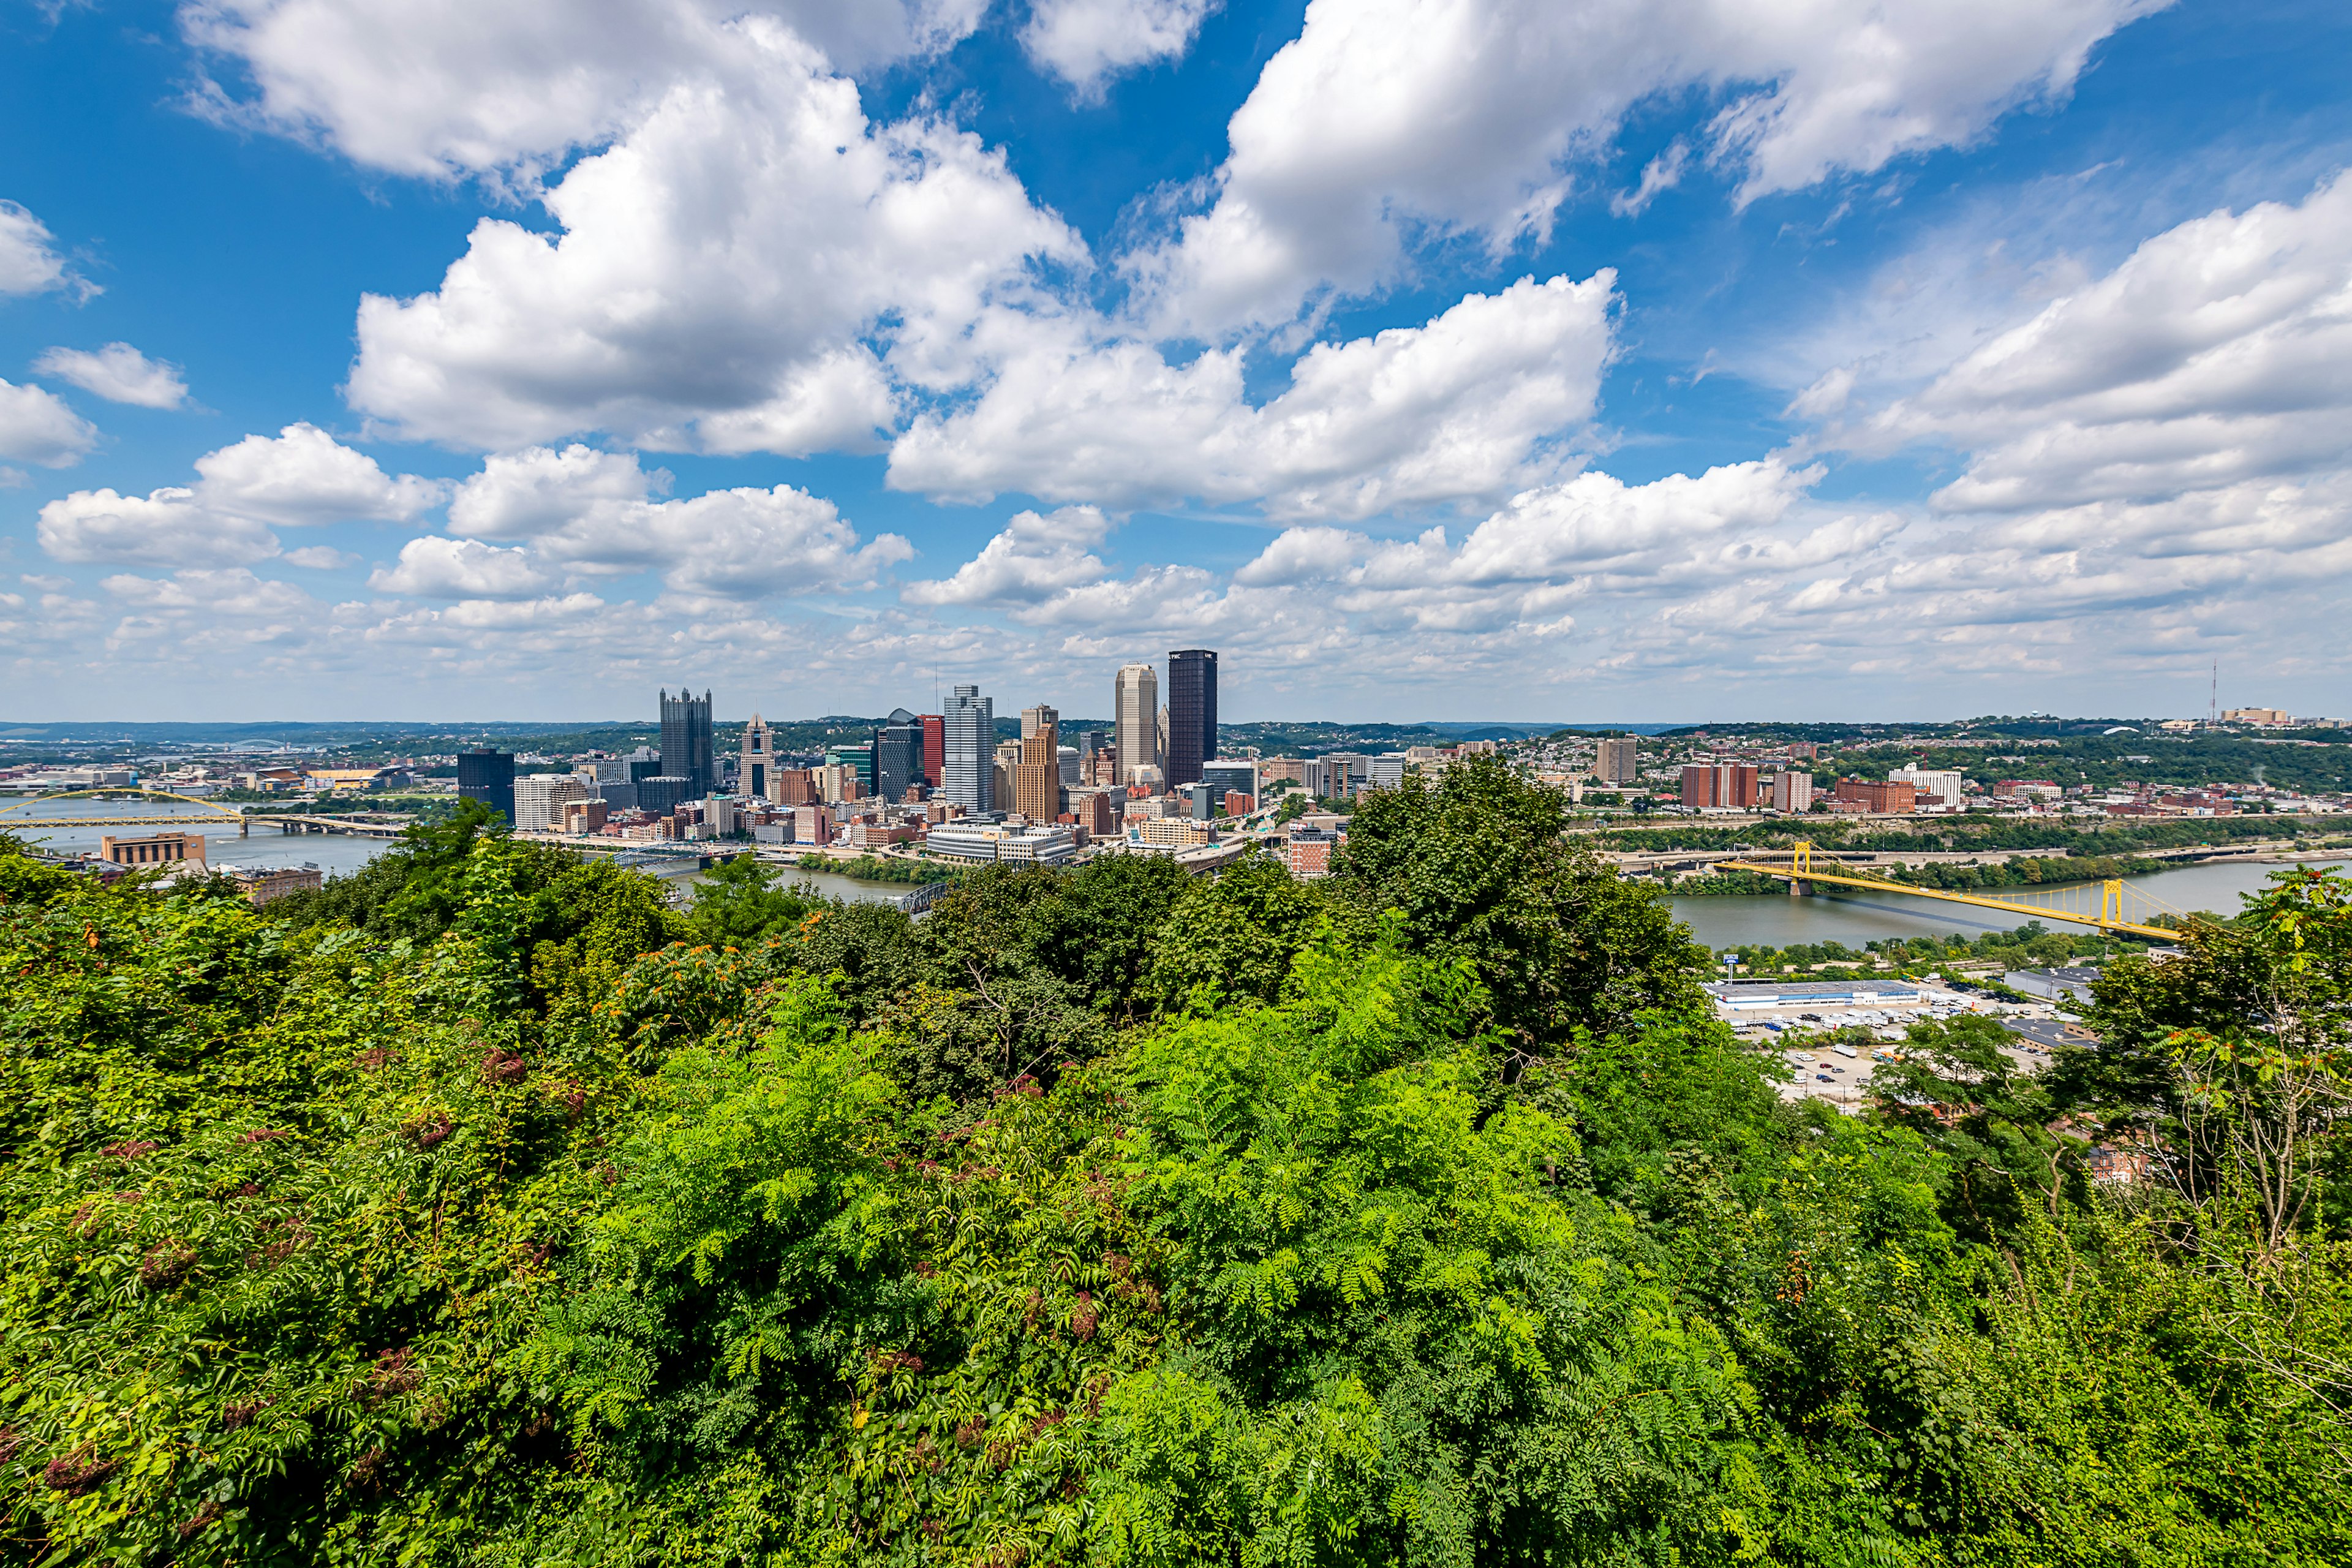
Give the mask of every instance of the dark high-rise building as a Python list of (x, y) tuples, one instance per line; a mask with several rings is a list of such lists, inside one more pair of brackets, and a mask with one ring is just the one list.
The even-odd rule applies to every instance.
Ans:
[(713, 743), (711, 693), (708, 689), (699, 700), (682, 689), (674, 700), (665, 689), (660, 693), (661, 775), (689, 780), (690, 791), (686, 799), (704, 799), (716, 793), (719, 784)]
[(902, 802), (912, 784), (927, 782), (924, 767), (924, 722), (902, 707), (892, 711), (876, 735), (873, 749), (875, 784), (877, 795), (887, 802)]
[(483, 801), (511, 825), (515, 818), (513, 754), (491, 751), (457, 752), (457, 762), (458, 788), (460, 796)]
[(1166, 784), (1171, 789), (1201, 780), (1202, 763), (1217, 755), (1217, 654), (1211, 649), (1171, 650), (1168, 658)]
[(682, 776), (654, 775), (639, 781), (636, 784), (636, 808), (657, 816), (674, 816), (677, 806), (688, 801), (708, 797), (692, 793), (692, 781)]

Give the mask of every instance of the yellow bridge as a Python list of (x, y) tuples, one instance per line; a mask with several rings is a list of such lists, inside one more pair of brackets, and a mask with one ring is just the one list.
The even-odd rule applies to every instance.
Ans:
[(1815, 882), (1958, 903), (2094, 927), (2105, 931), (2168, 941), (2180, 935), (2179, 929), (2147, 923), (2158, 914), (2183, 914), (2116, 879), (2041, 892), (2004, 889), (1997, 896), (1989, 892), (1938, 889), (1816, 869), (1812, 844), (1800, 840), (1786, 865), (1731, 859), (1716, 863), (1717, 869), (1752, 872), (1789, 881), (1797, 892)]

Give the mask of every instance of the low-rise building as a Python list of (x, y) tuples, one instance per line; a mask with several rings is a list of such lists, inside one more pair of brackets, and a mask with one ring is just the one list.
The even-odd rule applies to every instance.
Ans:
[(1288, 837), (1286, 847), (1286, 864), (1293, 877), (1301, 879), (1314, 879), (1329, 875), (1331, 858), (1344, 841), (1344, 836), (1328, 829), (1295, 827)]
[(1016, 826), (1008, 824), (960, 821), (931, 827), (925, 843), (931, 853), (980, 863), (1050, 864), (1074, 858), (1078, 848), (1077, 836), (1071, 826), (1057, 825)]
[(2097, 968), (2084, 966), (2068, 966), (2047, 969), (2011, 972), (2003, 975), (2003, 984), (2025, 994), (2053, 1002), (2088, 1002), (2091, 998), (2093, 984), (2099, 978)]
[(1883, 783), (1860, 778), (1847, 777), (1840, 779), (1833, 792), (1833, 798), (1874, 814), (1911, 814), (1916, 804), (1916, 785), (1906, 780), (1892, 780)]
[(200, 868), (206, 863), (206, 846), (204, 835), (188, 833), (162, 833), (140, 837), (102, 837), (99, 858), (113, 864), (129, 867), (140, 867), (190, 862)]
[(307, 863), (299, 867), (263, 868), (225, 867), (222, 872), (239, 884), (251, 904), (259, 907), (297, 892), (317, 890), (323, 886), (323, 874), (318, 865)]

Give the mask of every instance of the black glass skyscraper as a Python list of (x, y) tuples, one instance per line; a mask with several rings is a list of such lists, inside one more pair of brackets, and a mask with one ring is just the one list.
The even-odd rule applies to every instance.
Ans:
[(515, 817), (513, 754), (492, 751), (461, 752), (457, 754), (457, 782), (460, 797), (480, 800), (500, 814), (509, 826)]
[(1166, 784), (1171, 789), (1201, 780), (1202, 763), (1217, 755), (1217, 653), (1210, 649), (1172, 650), (1168, 657)]
[(923, 726), (919, 717), (902, 708), (894, 710), (876, 734), (873, 750), (876, 793), (881, 799), (892, 803), (904, 801), (908, 787), (925, 778)]
[(705, 799), (716, 792), (718, 784), (713, 742), (711, 693), (708, 690), (698, 700), (682, 689), (674, 700), (665, 689), (660, 693), (661, 775), (689, 780), (689, 799)]

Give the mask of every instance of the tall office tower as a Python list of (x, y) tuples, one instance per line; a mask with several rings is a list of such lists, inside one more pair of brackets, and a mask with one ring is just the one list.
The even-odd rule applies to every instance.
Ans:
[(1041, 706), (1024, 710), (1018, 761), (1012, 769), (1015, 810), (1034, 822), (1053, 822), (1060, 813), (1061, 784), (1059, 763), (1058, 714), (1050, 707)]
[(712, 734), (712, 698), (709, 689), (698, 700), (683, 689), (674, 700), (665, 689), (660, 693), (661, 775), (688, 780), (690, 792), (684, 799), (704, 799), (716, 791), (718, 781)]
[(926, 782), (923, 767), (924, 722), (904, 708), (894, 709), (875, 736), (873, 750), (877, 795), (887, 803), (904, 802), (911, 786)]
[(1211, 649), (1172, 650), (1168, 657), (1168, 735), (1164, 767), (1171, 788), (1200, 781), (1202, 765), (1217, 755), (1217, 654)]
[(1809, 812), (1812, 800), (1812, 777), (1811, 773), (1784, 769), (1775, 776), (1773, 805), (1779, 812), (1793, 814)]
[(744, 729), (740, 757), (739, 780), (741, 794), (757, 798), (773, 798), (775, 769), (770, 729), (756, 711)]
[(942, 715), (922, 715), (919, 720), (922, 732), (922, 751), (921, 768), (925, 783), (935, 792), (941, 786), (944, 755), (944, 720)]
[(458, 792), (462, 797), (480, 800), (498, 812), (509, 825), (515, 821), (513, 754), (492, 751), (457, 753)]
[(562, 827), (562, 808), (569, 802), (587, 799), (587, 787), (576, 775), (541, 773), (520, 778), (510, 785), (516, 805), (512, 821), (517, 831), (546, 831)]
[(637, 782), (637, 808), (656, 816), (673, 816), (677, 806), (697, 796), (691, 794), (691, 780), (677, 776), (654, 775)]
[(1135, 782), (1142, 768), (1159, 769), (1160, 753), (1158, 742), (1159, 705), (1158, 677), (1151, 665), (1131, 664), (1120, 668), (1115, 681), (1114, 710), (1117, 751), (1123, 782)]
[(1637, 742), (1631, 738), (1605, 738), (1599, 744), (1594, 774), (1603, 783), (1623, 784), (1634, 783), (1638, 775)]
[(956, 686), (943, 715), (943, 754), (941, 794), (947, 801), (973, 813), (995, 811), (992, 772), (994, 745), (992, 700), (982, 697), (976, 685)]

